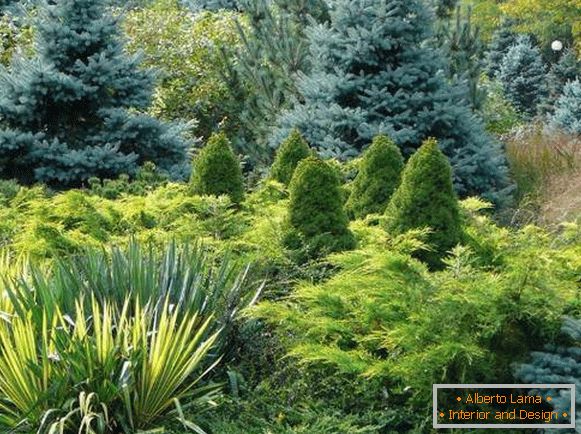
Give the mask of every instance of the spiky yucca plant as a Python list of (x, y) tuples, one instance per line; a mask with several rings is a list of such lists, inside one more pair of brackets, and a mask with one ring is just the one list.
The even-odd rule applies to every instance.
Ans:
[[(86, 251), (83, 255), (59, 258), (51, 265), (31, 261), (12, 267), (10, 273), (3, 273), (3, 293), (0, 300), (0, 431), (47, 434), (59, 433), (108, 434), (132, 433), (159, 427), (169, 416), (175, 416), (189, 429), (202, 432), (196, 424), (185, 419), (180, 403), (187, 400), (188, 414), (207, 407), (216, 392), (207, 375), (216, 366), (225, 350), (228, 330), (239, 310), (254, 302), (262, 286), (255, 291), (248, 282), (249, 267), (241, 267), (227, 256), (218, 259), (200, 245), (181, 246), (171, 243), (164, 248), (144, 247), (133, 241), (128, 247)], [(0, 261), (0, 271), (12, 265), (7, 257)]]
[(161, 308), (151, 304), (142, 305), (127, 298), (120, 309), (113, 303), (99, 301), (94, 296), (88, 309), (81, 298), (77, 298), (74, 319), (58, 308), (50, 321), (45, 311), (40, 322), (32, 315), (21, 317), (17, 315), (0, 322), (0, 428), (3, 432), (76, 433), (86, 427), (86, 431), (105, 434), (132, 433), (162, 427), (168, 417), (174, 416), (189, 426), (199, 429), (193, 422), (184, 420), (178, 402), (193, 397), (196, 404), (204, 406), (212, 405), (216, 389), (205, 385), (200, 386), (200, 381), (218, 361), (202, 369), (203, 361), (216, 343), (220, 330), (208, 336), (206, 332), (213, 321), (211, 317), (201, 322), (197, 313), (179, 311), (171, 308), (167, 297)]
[[(166, 298), (177, 312), (196, 312), (200, 321), (213, 315), (214, 319), (207, 332), (212, 332), (219, 328), (228, 328), (238, 311), (253, 301), (261, 291), (263, 285), (249, 280), (250, 266), (242, 266), (227, 254), (218, 260), (212, 257), (207, 249), (199, 244), (177, 246), (173, 242), (158, 250), (132, 240), (126, 248), (114, 247), (110, 249), (90, 249), (80, 255), (57, 258), (49, 268), (34, 261), (25, 264), (21, 267), (25, 272), (4, 280), (4, 287), (17, 313), (23, 318), (28, 312), (39, 317), (44, 311), (51, 319), (57, 309), (71, 316), (76, 312), (75, 302), (82, 294), (93, 296), (101, 302), (108, 302), (120, 308), (127, 298), (145, 304), (154, 304), (159, 308)], [(90, 308), (90, 297), (85, 297), (85, 308)]]

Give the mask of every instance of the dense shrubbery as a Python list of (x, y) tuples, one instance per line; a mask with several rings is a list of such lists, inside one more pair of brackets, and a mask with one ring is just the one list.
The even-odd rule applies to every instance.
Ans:
[(235, 15), (227, 13), (206, 13), (195, 16), (186, 9), (179, 7), (175, 1), (157, 0), (149, 7), (130, 11), (124, 19), (124, 28), (129, 38), (128, 51), (133, 52), (143, 51), (143, 65), (157, 69), (159, 77), (150, 111), (153, 114), (169, 121), (195, 121), (193, 128), (195, 135), (206, 139), (220, 128), (230, 132), (237, 130), (238, 105), (229, 89), (225, 75), (228, 59), (222, 53), (233, 51), (239, 42), (234, 19)]
[[(0, 63), (16, 62), (0, 72), (6, 84), (0, 91), (0, 169), (0, 275), (0, 431), (45, 434), (136, 434), (140, 432), (245, 434), (430, 433), (432, 383), (462, 383), (581, 382), (578, 370), (581, 256), (581, 153), (579, 149), (579, 64), (572, 36), (578, 31), (565, 12), (567, 2), (473, 0), (472, 16), (456, 0), (338, 0), (329, 8), (324, 0), (138, 0), (105, 7), (104, 0), (63, 0), (34, 7), (20, 17), (15, 6), (0, 22)], [(181, 127), (168, 127), (140, 111), (188, 124), (188, 140), (207, 143), (195, 154), (190, 184), (173, 181), (190, 173)], [(517, 187), (515, 208), (494, 206), (475, 197), (459, 202), (456, 195), (484, 194), (496, 204), (510, 204), (506, 159)], [(124, 15), (129, 54), (124, 54), (117, 19)], [(152, 105), (148, 105), (152, 82), (148, 67), (159, 69)], [(269, 169), (268, 136), (279, 151)], [(537, 9), (546, 22), (534, 23), (529, 5)], [(49, 185), (18, 185), (19, 181), (47, 180)], [(563, 51), (548, 49), (555, 37), (561, 39)], [(480, 71), (487, 50), (488, 75)], [(558, 335), (565, 315), (567, 336)], [(33, 33), (41, 44), (30, 50)], [(26, 20), (39, 14), (36, 28)], [(61, 190), (80, 183), (84, 189)], [(435, 20), (425, 3), (435, 6)]]
[(576, 275), (579, 271), (579, 226), (572, 227), (555, 242), (549, 234), (533, 226), (513, 233), (498, 227), (477, 211), (485, 205), (470, 199), (463, 204), (467, 218), (468, 245), (454, 249), (442, 272), (432, 273), (409, 255), (424, 246), (421, 232), (392, 237), (376, 227), (357, 226), (356, 232), (359, 238), (366, 240), (360, 250), (331, 256), (330, 261), (342, 271), (319, 285), (306, 282), (298, 286), (287, 301), (261, 303), (254, 311), (255, 316), (275, 326), (293, 359), (325, 373), (329, 368), (338, 375), (356, 375), (379, 379), (378, 392), (385, 386), (389, 401), (402, 408), (408, 405), (430, 420), (431, 384), (436, 383), (466, 383), (490, 380), (511, 382), (513, 361), (525, 358), (531, 348), (537, 348), (545, 339), (550, 340), (560, 323), (560, 315), (570, 309), (578, 309)]
[(48, 257), (61, 253), (72, 253), (81, 251), (85, 246), (98, 246), (102, 243), (124, 242), (133, 235), (139, 240), (160, 243), (174, 239), (185, 241), (201, 238), (211, 241), (230, 238), (244, 227), (244, 220), (234, 216), (233, 204), (227, 197), (191, 196), (189, 186), (181, 184), (168, 184), (142, 196), (123, 195), (116, 201), (105, 199), (80, 191), (72, 191), (52, 197), (39, 187), (19, 189), (18, 193), (0, 211), (2, 222), (0, 229), (0, 239), (3, 245), (8, 245), (18, 253), (41, 257)]
[[(426, 247), (430, 235), (418, 229), (401, 235), (387, 233), (375, 220), (352, 222), (351, 227), (360, 249), (306, 263), (295, 264), (292, 258), (305, 259), (288, 250), (290, 225), (288, 193), (282, 184), (267, 181), (255, 191), (248, 193), (236, 212), (227, 197), (194, 196), (187, 185), (169, 183), (138, 194), (122, 193), (114, 201), (82, 190), (50, 195), (41, 189), (6, 187), (6, 203), (1, 209), (2, 241), (16, 257), (26, 253), (47, 259), (64, 252), (81, 254), (87, 244), (122, 243), (132, 236), (138, 241), (152, 241), (154, 251), (169, 239), (188, 240), (204, 238), (211, 258), (226, 251), (246, 262), (256, 262), (251, 281), (268, 277), (265, 298), (272, 300), (257, 309), (267, 322), (229, 323), (230, 332), (221, 336), (219, 342), (226, 338), (230, 366), (240, 374), (230, 372), (230, 392), (222, 410), (202, 417), (186, 413), (206, 428), (233, 433), (272, 430), (285, 433), (351, 430), (374, 433), (386, 426), (401, 432), (417, 432), (428, 397), (423, 393), (431, 382), (513, 378), (510, 364), (551, 339), (562, 312), (577, 312), (580, 308), (574, 297), (581, 265), (581, 237), (578, 226), (570, 225), (557, 236), (533, 226), (514, 231), (498, 227), (476, 210), (487, 207), (476, 200), (464, 202), (464, 246), (453, 249), (440, 272), (432, 273), (414, 257)], [(208, 333), (225, 323), (237, 297), (253, 297), (254, 288), (220, 276), (236, 276), (224, 271), (204, 272), (195, 249), (190, 256), (168, 252), (163, 257), (140, 250), (136, 244), (127, 254), (115, 249), (110, 257), (99, 252), (59, 261), (48, 267), (27, 268), (35, 278), (26, 285), (15, 280), (12, 292), (29, 295), (15, 298), (18, 309), (40, 312), (39, 305), (51, 311), (75, 312), (73, 294), (94, 291), (96, 300), (107, 299), (111, 306), (122, 306), (131, 287), (130, 297), (172, 297), (190, 293), (191, 310), (202, 309), (200, 319), (215, 313)], [(327, 176), (307, 177), (310, 192), (333, 198), (331, 210), (342, 206), (338, 175), (331, 166), (313, 159), (313, 168)], [(320, 209), (316, 207), (296, 222), (308, 224)], [(201, 281), (211, 301), (194, 297)], [(400, 418), (398, 413), (416, 410), (419, 419)], [(282, 356), (288, 351), (308, 364), (304, 366)], [(310, 282), (293, 290), (295, 278)], [(213, 362), (215, 351), (198, 366)], [(371, 375), (373, 380), (357, 379), (360, 374)], [(301, 167), (290, 187), (301, 179)], [(314, 391), (308, 382), (317, 381), (320, 386)], [(278, 298), (291, 293), (289, 302)], [(308, 168), (309, 158), (300, 164)]]

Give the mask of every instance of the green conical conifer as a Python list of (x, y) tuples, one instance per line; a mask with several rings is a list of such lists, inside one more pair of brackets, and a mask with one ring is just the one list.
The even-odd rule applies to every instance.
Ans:
[(428, 242), (433, 250), (418, 252), (417, 257), (425, 262), (433, 269), (439, 269), (442, 265), (442, 258), (462, 240), (462, 229), (460, 212), (457, 198), (453, 188), (451, 167), (449, 161), (440, 150), (435, 139), (427, 139), (419, 150), (410, 158), (403, 172), (401, 184), (393, 195), (386, 211), (388, 218), (387, 230), (393, 235), (401, 234), (413, 229), (429, 228), (433, 231), (428, 238)]
[(239, 160), (234, 153), (231, 147), (228, 138), (222, 133), (211, 135), (206, 145), (201, 151), (199, 155), (195, 161), (191, 180), (192, 190), (194, 194), (207, 195), (228, 195), (233, 202), (238, 204), (242, 201), (244, 194), (244, 186), (242, 173)]
[(393, 193), (399, 185), (404, 161), (398, 146), (385, 135), (375, 137), (370, 147), (364, 152), (358, 173), (352, 185), (352, 191), (346, 206), (348, 213), (357, 218), (362, 218), (371, 213), (383, 213)]
[(288, 186), (291, 180), (295, 170), (299, 162), (311, 154), (310, 148), (298, 130), (294, 129), (286, 140), (281, 145), (276, 153), (276, 157), (271, 169), (271, 178)]
[(348, 219), (343, 209), (343, 203), (339, 175), (331, 165), (315, 156), (311, 156), (301, 161), (298, 165), (290, 184), (290, 199), (289, 212), (290, 222), (294, 229), (299, 232), (315, 251), (338, 251), (354, 247), (355, 242), (352, 234), (348, 228)]

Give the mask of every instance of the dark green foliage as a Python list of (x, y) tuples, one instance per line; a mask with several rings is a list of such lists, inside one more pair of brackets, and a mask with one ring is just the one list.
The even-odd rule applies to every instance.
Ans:
[(330, 10), (330, 25), (311, 25), (306, 32), (309, 37), (311, 70), (306, 74), (300, 74), (297, 85), (301, 95), (293, 109), (285, 110), (280, 117), (279, 126), (271, 135), (271, 145), (276, 148), (292, 129), (297, 127), (322, 157), (345, 160), (358, 155), (377, 134), (385, 134), (392, 138), (407, 158), (427, 137), (437, 137), (444, 153), (449, 157), (454, 168), (454, 181), (459, 195), (484, 195), (491, 200), (500, 202), (506, 197), (508, 180), (505, 157), (499, 144), (486, 134), (481, 121), (474, 116), (468, 103), (464, 86), (453, 86), (445, 75), (446, 68), (443, 55), (428, 45), (433, 35), (429, 11), (422, 0), (337, 0)]
[(277, 152), (270, 174), (273, 179), (288, 186), (291, 180), (297, 166), (300, 161), (308, 157), (311, 153), (310, 149), (307, 143), (301, 135), (299, 131), (295, 129), (291, 133), (289, 137), (282, 143)]
[(155, 97), (148, 113), (166, 121), (187, 121), (191, 127), (187, 132), (206, 141), (213, 132), (220, 131), (226, 132), (230, 138), (239, 127), (238, 114), (244, 102), (230, 93), (227, 81), (226, 72), (230, 65), (230, 57), (239, 45), (238, 31), (235, 22), (236, 13), (223, 11), (219, 13), (207, 12), (193, 13), (179, 6), (175, 0), (156, 0), (148, 7), (136, 9), (124, 15), (123, 27), (128, 38), (127, 53), (142, 53), (142, 66), (155, 69), (158, 79), (156, 83)]
[(551, 118), (551, 123), (555, 126), (570, 134), (581, 135), (581, 81), (577, 79), (566, 84), (564, 88), (562, 96), (558, 99), (555, 105), (555, 110), (554, 114)]
[(193, 171), (191, 180), (192, 190), (195, 194), (220, 196), (225, 195), (229, 196), (233, 203), (240, 203), (244, 195), (244, 183), (239, 160), (234, 153), (226, 136), (222, 133), (218, 133), (213, 135), (197, 157), (194, 163)]
[(456, 10), (454, 19), (441, 29), (437, 39), (439, 44), (444, 47), (446, 55), (449, 61), (449, 77), (454, 80), (465, 83), (468, 89), (468, 97), (473, 109), (480, 109), (485, 99), (485, 93), (480, 87), (480, 80), (484, 62), (482, 61), (483, 47), (480, 35), (479, 28), (472, 25), (472, 9), (468, 8), (464, 11), (459, 5)]
[(394, 194), (386, 211), (388, 218), (387, 230), (393, 235), (399, 235), (413, 229), (429, 228), (432, 230), (427, 241), (433, 251), (421, 251), (417, 256), (431, 267), (436, 269), (442, 266), (442, 260), (462, 239), (462, 228), (458, 202), (452, 184), (452, 177), (450, 164), (444, 154), (439, 150), (437, 142), (433, 139), (428, 139), (422, 146), (409, 160), (403, 172), (401, 184)]
[(435, 10), (436, 16), (441, 19), (446, 19), (450, 18), (452, 14), (458, 3), (458, 0), (432, 0), (433, 6)]
[(383, 213), (386, 208), (393, 193), (400, 184), (401, 174), (404, 164), (403, 158), (396, 144), (386, 136), (377, 136), (371, 145), (364, 153), (359, 167), (359, 171), (352, 185), (351, 193), (346, 206), (347, 211), (356, 218), (362, 218), (371, 213)]
[(36, 32), (36, 56), (31, 59), (21, 57), (14, 59), (9, 70), (0, 70), (0, 176), (4, 178), (17, 178), (22, 182), (42, 181), (59, 187), (78, 185), (92, 177), (113, 178), (123, 173), (134, 174), (139, 166), (146, 161), (153, 161), (162, 170), (177, 178), (185, 176), (187, 169), (186, 154), (187, 144), (181, 137), (182, 127), (162, 123), (142, 113), (149, 105), (153, 83), (151, 71), (140, 69), (138, 57), (125, 55), (117, 20), (108, 13), (106, 0), (64, 0), (54, 3), (46, 3), (41, 10)]
[(353, 248), (355, 243), (354, 238), (348, 227), (348, 220), (344, 211), (339, 176), (332, 166), (317, 157), (312, 156), (301, 161), (296, 169), (290, 185), (289, 221), (292, 226), (315, 251), (335, 251)]
[(534, 46), (528, 37), (524, 36), (518, 38), (517, 43), (508, 50), (503, 59), (498, 76), (503, 86), (504, 91), (507, 98), (519, 112), (528, 116), (533, 116), (537, 113), (539, 105), (547, 95), (547, 84), (546, 69), (542, 58), (538, 48)]
[[(533, 352), (531, 361), (518, 367), (516, 374), (524, 383), (535, 384), (576, 384), (575, 400), (576, 404), (575, 416), (578, 421), (581, 416), (581, 320), (572, 318), (566, 318), (562, 330), (563, 334), (566, 339), (561, 345), (548, 345), (543, 352)], [(571, 404), (571, 394), (562, 392), (558, 394), (552, 393), (552, 406), (557, 412), (569, 411)], [(549, 388), (538, 392), (543, 396), (547, 396), (551, 392)], [(545, 430), (545, 432), (557, 433), (562, 430)], [(575, 432), (580, 432), (578, 427)]]
[(486, 70), (487, 74), (490, 78), (494, 78), (499, 73), (503, 59), (508, 51), (517, 41), (517, 34), (513, 29), (514, 23), (510, 20), (504, 20), (498, 29), (496, 30), (488, 47), (488, 54), (486, 60), (487, 65)]

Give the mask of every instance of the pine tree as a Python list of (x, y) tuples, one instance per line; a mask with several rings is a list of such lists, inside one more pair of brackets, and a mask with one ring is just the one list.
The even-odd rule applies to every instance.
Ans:
[(229, 196), (233, 203), (238, 204), (243, 200), (244, 194), (244, 182), (239, 160), (234, 153), (226, 136), (222, 132), (211, 136), (207, 143), (195, 160), (191, 180), (192, 193), (202, 195), (214, 195), (216, 196), (225, 195)]
[(241, 47), (233, 58), (235, 62), (231, 69), (229, 81), (233, 91), (243, 95), (244, 101), (240, 116), (244, 129), (241, 147), (246, 145), (246, 150), (254, 160), (268, 161), (271, 151), (266, 142), (267, 135), (281, 110), (289, 107), (292, 99), (297, 93), (294, 77), (299, 71), (307, 71), (310, 67), (308, 60), (308, 45), (305, 40), (304, 28), (311, 18), (321, 22), (327, 18), (327, 8), (325, 0), (240, 0), (240, 5), (248, 18), (247, 25), (238, 24), (242, 43)]
[(277, 152), (275, 160), (270, 173), (271, 178), (288, 186), (291, 180), (297, 166), (300, 161), (308, 157), (311, 153), (309, 146), (298, 130), (293, 130), (288, 138), (282, 143)]
[[(562, 332), (565, 339), (562, 345), (548, 345), (544, 351), (534, 352), (531, 355), (532, 360), (528, 363), (520, 365), (517, 369), (516, 375), (523, 383), (534, 384), (575, 384), (575, 400), (576, 406), (575, 417), (578, 421), (581, 415), (581, 320), (572, 318), (566, 318), (562, 328)], [(550, 392), (552, 399), (551, 404), (555, 411), (561, 412), (570, 410), (571, 402), (571, 396), (568, 392), (555, 393), (549, 389), (540, 389), (539, 394), (546, 397)], [(544, 430), (545, 432), (558, 433), (563, 431), (556, 428), (556, 430)], [(581, 428), (577, 422), (576, 433), (581, 433)]]
[(498, 77), (502, 84), (504, 91), (506, 97), (519, 112), (529, 116), (533, 116), (537, 113), (539, 104), (543, 101), (547, 94), (546, 69), (538, 48), (534, 46), (529, 38), (525, 36), (518, 37), (517, 44), (508, 50), (503, 59)]
[(448, 160), (438, 147), (436, 140), (428, 138), (417, 152), (410, 158), (403, 171), (401, 184), (393, 195), (386, 211), (387, 219), (387, 229), (393, 235), (399, 235), (412, 229), (429, 228), (433, 230), (427, 239), (433, 250), (418, 252), (417, 257), (427, 263), (431, 268), (436, 269), (441, 267), (443, 257), (462, 240), (463, 233), (458, 202), (452, 184), (451, 168)]
[(431, 0), (432, 5), (435, 10), (436, 16), (441, 19), (449, 19), (452, 15), (454, 10), (455, 10), (459, 0)]
[(500, 70), (503, 58), (511, 47), (516, 44), (518, 36), (516, 32), (513, 29), (514, 23), (510, 20), (504, 20), (499, 27), (494, 33), (488, 48), (488, 54), (486, 58), (486, 70), (487, 74), (491, 79), (496, 77)]
[(162, 170), (176, 177), (185, 176), (187, 143), (181, 138), (181, 127), (161, 123), (139, 111), (148, 108), (153, 84), (153, 77), (150, 71), (139, 69), (139, 58), (125, 56), (117, 21), (107, 13), (105, 0), (63, 0), (55, 3), (44, 3), (37, 26), (36, 58), (18, 58), (13, 61), (9, 70), (0, 69), (0, 176), (4, 178), (17, 178), (22, 182), (42, 181), (59, 187), (78, 185), (92, 177), (113, 178), (123, 173), (134, 174), (140, 165), (151, 160)]
[(343, 250), (353, 248), (355, 244), (354, 238), (348, 227), (348, 220), (343, 208), (343, 203), (339, 176), (331, 165), (317, 157), (311, 156), (300, 162), (291, 181), (290, 188), (289, 221), (291, 225), (304, 239), (311, 249), (318, 253)]
[(498, 193), (507, 185), (506, 161), (499, 144), (486, 135), (481, 122), (474, 116), (465, 100), (465, 89), (450, 86), (444, 74), (444, 62), (438, 51), (430, 48), (426, 43), (431, 34), (430, 27), (431, 18), (421, 0), (337, 0), (330, 12), (330, 25), (310, 25), (308, 32), (310, 42), (312, 71), (300, 77), (297, 84), (302, 97), (292, 110), (285, 111), (280, 118), (279, 127), (271, 136), (271, 146), (276, 147), (292, 128), (297, 128), (324, 158), (335, 157), (343, 160), (357, 155), (377, 134), (386, 134), (396, 142), (405, 156), (409, 156), (426, 137), (437, 137), (443, 150), (453, 162), (456, 188), (461, 195), (483, 194), (488, 198), (500, 202), (505, 192)]
[(568, 83), (564, 87), (563, 95), (558, 100), (555, 106), (555, 110), (554, 114), (551, 118), (552, 125), (570, 134), (581, 135), (581, 83), (579, 79)]
[(440, 30), (437, 38), (439, 45), (444, 47), (446, 55), (449, 61), (449, 78), (458, 81), (466, 83), (468, 90), (468, 98), (471, 105), (474, 110), (479, 110), (482, 106), (486, 96), (484, 91), (480, 87), (480, 80), (484, 63), (482, 59), (483, 46), (480, 35), (479, 28), (472, 25), (472, 9), (468, 8), (465, 10), (458, 6), (455, 13), (454, 20)]
[(371, 145), (363, 154), (358, 173), (352, 184), (352, 190), (346, 208), (350, 214), (357, 218), (362, 218), (369, 214), (374, 213), (380, 214), (384, 212), (392, 195), (400, 183), (401, 175), (404, 164), (403, 158), (399, 149), (395, 143), (384, 135), (375, 137)]

